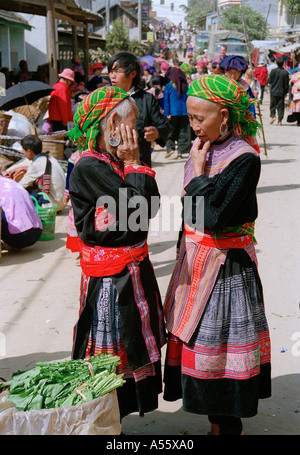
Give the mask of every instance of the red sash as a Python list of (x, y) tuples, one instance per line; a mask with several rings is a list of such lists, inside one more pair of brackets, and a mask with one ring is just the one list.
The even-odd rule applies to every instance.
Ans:
[(92, 277), (101, 277), (114, 275), (121, 272), (129, 263), (140, 262), (148, 256), (148, 246), (146, 242), (140, 246), (123, 247), (113, 248), (96, 246), (92, 247), (82, 243), (81, 250), (82, 257), (80, 262), (83, 273), (87, 276)]
[(208, 231), (202, 232), (191, 229), (186, 223), (184, 229), (184, 233), (189, 239), (198, 243), (202, 245), (220, 249), (229, 249), (236, 248), (241, 249), (246, 247), (250, 245), (253, 240), (252, 234), (240, 235), (236, 233), (227, 233), (225, 237), (216, 238), (214, 234)]

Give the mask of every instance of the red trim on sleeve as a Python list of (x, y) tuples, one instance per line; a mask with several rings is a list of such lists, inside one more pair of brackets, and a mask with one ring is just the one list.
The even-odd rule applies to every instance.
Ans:
[(146, 174), (154, 178), (156, 174), (155, 171), (146, 165), (126, 165), (124, 169), (125, 176), (130, 173), (141, 173)]

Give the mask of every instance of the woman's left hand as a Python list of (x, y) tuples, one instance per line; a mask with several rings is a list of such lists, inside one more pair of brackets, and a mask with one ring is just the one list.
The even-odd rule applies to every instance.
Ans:
[(190, 153), (191, 155), (194, 171), (195, 176), (199, 176), (204, 174), (205, 167), (206, 161), (206, 156), (208, 151), (211, 144), (210, 140), (207, 140), (207, 141), (203, 143), (201, 139), (197, 137), (193, 143)]
[(139, 156), (138, 137), (138, 132), (134, 129), (130, 129), (128, 125), (121, 124), (117, 129), (121, 137), (121, 142), (117, 149), (117, 155), (122, 162), (126, 165), (136, 165), (140, 164)]

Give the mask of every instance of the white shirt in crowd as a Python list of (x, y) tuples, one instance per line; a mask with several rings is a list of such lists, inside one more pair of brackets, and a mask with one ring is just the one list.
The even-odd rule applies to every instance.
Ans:
[[(56, 158), (49, 155), (49, 157), (52, 167), (51, 171), (50, 190), (49, 199), (50, 197), (51, 202), (57, 204), (57, 211), (61, 210), (63, 207), (63, 199), (66, 181), (65, 174)], [(31, 163), (26, 173), (22, 178), (19, 183), (25, 188), (29, 187), (38, 179), (45, 173), (46, 165), (46, 156), (41, 154), (37, 155)]]

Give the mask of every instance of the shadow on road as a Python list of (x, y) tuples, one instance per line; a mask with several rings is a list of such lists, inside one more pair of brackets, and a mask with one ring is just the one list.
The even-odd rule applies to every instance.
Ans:
[(7, 373), (7, 377), (3, 377), (5, 374), (5, 370), (13, 372), (21, 371), (30, 369), (34, 367), (37, 362), (50, 361), (58, 361), (70, 358), (71, 352), (58, 351), (58, 352), (47, 353), (45, 352), (38, 352), (16, 357), (7, 357), (1, 359), (2, 366), (1, 367), (1, 375), (3, 379), (8, 380), (10, 379), (11, 375)]
[[(298, 395), (300, 380), (300, 374), (286, 375), (277, 377), (272, 380), (272, 397), (262, 400), (260, 400), (258, 414), (251, 418), (242, 419), (246, 435), (299, 435), (300, 421), (300, 413)], [(142, 418), (135, 414), (130, 415), (123, 419), (122, 424), (122, 432), (129, 435), (205, 435), (210, 425), (206, 416), (202, 415), (188, 413), (184, 411), (181, 406), (181, 400), (177, 400), (177, 409), (172, 412), (157, 411), (147, 414)], [(166, 402), (160, 406), (160, 409), (167, 406)]]
[(257, 194), (268, 193), (277, 191), (281, 191), (294, 190), (298, 188), (300, 188), (300, 185), (296, 184), (292, 184), (288, 185), (282, 185), (274, 186), (258, 187), (257, 190)]
[(175, 258), (174, 260), (166, 261), (154, 262), (156, 261), (151, 261), (155, 271), (155, 275), (158, 279), (159, 278), (166, 276), (171, 276), (172, 273), (174, 269), (176, 262)]
[(2, 255), (1, 259), (0, 266), (7, 266), (27, 263), (38, 260), (48, 253), (52, 253), (57, 250), (63, 247), (66, 243), (66, 234), (57, 232), (59, 233), (55, 233), (55, 237), (53, 240), (41, 241), (36, 242), (35, 244), (22, 250), (6, 249), (7, 248), (2, 249)]
[(280, 160), (272, 159), (265, 159), (261, 161), (263, 165), (266, 164), (288, 164), (294, 162), (296, 162), (296, 160), (292, 159), (284, 159)]

